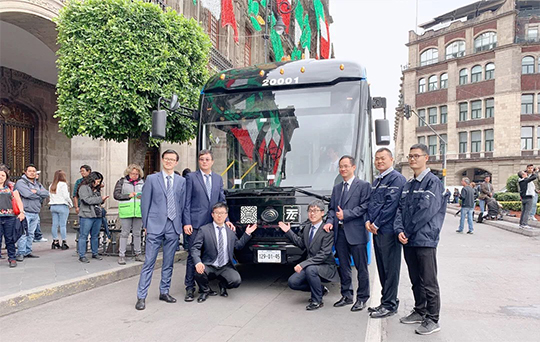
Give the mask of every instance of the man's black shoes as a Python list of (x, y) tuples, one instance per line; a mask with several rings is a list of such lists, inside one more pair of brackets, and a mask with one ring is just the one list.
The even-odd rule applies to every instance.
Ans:
[(348, 305), (353, 304), (353, 300), (351, 298), (343, 297), (332, 306), (336, 307), (340, 307)]
[(198, 303), (202, 303), (202, 302), (206, 301), (209, 295), (209, 293), (205, 292), (204, 292), (200, 294), (197, 300)]
[(145, 308), (145, 299), (143, 298), (138, 298), (135, 308), (138, 310), (144, 310)]
[(397, 311), (391, 311), (384, 307), (380, 307), (377, 311), (374, 311), (370, 313), (371, 318), (383, 318), (391, 316), (395, 314), (396, 314)]
[(167, 293), (163, 294), (160, 294), (159, 299), (160, 300), (164, 301), (168, 303), (175, 303), (178, 301), (173, 297), (171, 296)]
[(321, 302), (322, 303), (312, 302), (310, 304), (306, 306), (306, 310), (311, 311), (316, 310), (324, 306), (325, 305)]
[(220, 296), (224, 297), (228, 297), (227, 289), (224, 287), (220, 285)]
[(382, 305), (380, 305), (376, 307), (368, 307), (367, 311), (370, 313), (375, 312), (381, 309), (382, 307)]
[(190, 288), (186, 290), (186, 294), (184, 300), (186, 302), (190, 302), (194, 301), (194, 292), (195, 292), (194, 288)]
[(351, 306), (351, 311), (353, 311), (354, 312), (363, 310), (366, 306), (366, 302), (359, 300), (358, 299), (352, 307)]

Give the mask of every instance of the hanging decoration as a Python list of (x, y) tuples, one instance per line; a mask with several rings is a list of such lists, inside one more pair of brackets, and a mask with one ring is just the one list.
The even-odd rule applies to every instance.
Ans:
[(312, 32), (309, 23), (309, 17), (307, 13), (305, 15), (303, 7), (301, 2), (299, 1), (296, 7), (294, 21), (295, 19), (295, 32), (294, 37), (295, 47), (291, 55), (291, 59), (296, 60), (302, 59), (302, 54), (309, 55), (309, 51), (311, 48), (311, 36)]
[(234, 39), (238, 44), (239, 39), (238, 34), (238, 30), (234, 12), (234, 8), (233, 5), (232, 0), (222, 0), (221, 7), (221, 17), (222, 27), (224, 27), (228, 25), (232, 26), (232, 27), (234, 31)]
[(221, 15), (221, 0), (200, 0), (201, 6), (204, 8), (208, 9), (212, 16), (218, 20), (220, 19)]
[(329, 30), (328, 23), (325, 17), (323, 4), (322, 4), (321, 0), (314, 0), (314, 6), (316, 18), (318, 36), (319, 40), (318, 53), (319, 51), (319, 58), (324, 59), (328, 59), (330, 54), (330, 45)]
[(264, 18), (263, 20), (259, 13), (260, 6), (258, 1), (250, 0), (248, 0), (248, 7), (247, 9), (248, 15), (253, 26), (256, 31), (260, 31), (262, 30), (261, 25), (265, 24)]

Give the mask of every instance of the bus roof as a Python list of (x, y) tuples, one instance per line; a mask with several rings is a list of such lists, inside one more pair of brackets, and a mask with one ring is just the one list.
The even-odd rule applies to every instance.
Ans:
[(362, 80), (366, 79), (366, 71), (364, 67), (357, 63), (349, 61), (333, 59), (323, 60), (307, 59), (309, 60), (302, 60), (256, 65), (243, 68), (225, 70), (211, 77), (203, 89), (203, 93), (230, 92), (252, 90), (260, 90), (263, 88), (285, 88), (312, 85), (334, 84), (340, 81), (353, 80)]

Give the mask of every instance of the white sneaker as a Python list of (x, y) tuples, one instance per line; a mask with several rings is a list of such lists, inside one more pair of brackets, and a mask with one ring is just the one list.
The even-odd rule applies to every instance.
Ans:
[(531, 216), (531, 217), (528, 218), (534, 221), (538, 221), (535, 216)]
[(43, 237), (39, 240), (33, 240), (33, 242), (47, 242), (48, 240), (49, 239)]

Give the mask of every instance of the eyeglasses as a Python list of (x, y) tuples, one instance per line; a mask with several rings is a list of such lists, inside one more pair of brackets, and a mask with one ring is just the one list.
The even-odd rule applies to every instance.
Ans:
[(174, 162), (178, 161), (176, 159), (168, 158), (163, 158), (163, 161), (168, 162)]
[(219, 216), (227, 215), (227, 212), (213, 212), (214, 215)]
[(426, 156), (426, 154), (420, 154), (422, 155), (416, 154), (410, 154), (406, 157), (410, 160), (415, 159), (413, 160), (417, 160), (422, 156)]
[(323, 210), (320, 209), (309, 209), (308, 212), (310, 214), (314, 214), (319, 212)]

